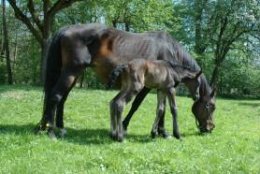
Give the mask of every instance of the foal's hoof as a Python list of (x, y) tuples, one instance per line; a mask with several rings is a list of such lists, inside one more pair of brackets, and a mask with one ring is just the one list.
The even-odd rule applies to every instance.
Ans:
[(118, 142), (123, 142), (124, 141), (124, 137), (122, 136), (118, 136), (117, 139)]
[(162, 130), (158, 130), (158, 135), (162, 136), (163, 138), (167, 139), (171, 137), (169, 133), (165, 130), (164, 129)]
[(124, 138), (123, 134), (121, 135), (118, 134), (114, 132), (111, 132), (110, 135), (111, 139), (115, 141), (122, 142), (123, 142)]

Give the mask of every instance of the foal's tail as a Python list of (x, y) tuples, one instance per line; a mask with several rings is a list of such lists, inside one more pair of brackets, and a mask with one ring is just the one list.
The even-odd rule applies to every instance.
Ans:
[(115, 67), (112, 71), (109, 76), (109, 79), (107, 85), (107, 89), (109, 89), (113, 87), (115, 85), (116, 81), (122, 72), (126, 70), (125, 69), (129, 66), (125, 65), (119, 65)]

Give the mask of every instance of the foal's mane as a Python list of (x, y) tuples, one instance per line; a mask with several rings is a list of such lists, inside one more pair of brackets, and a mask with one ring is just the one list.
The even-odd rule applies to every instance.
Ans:
[(185, 65), (182, 65), (174, 62), (170, 60), (166, 60), (166, 61), (173, 69), (177, 67), (190, 71), (196, 73), (194, 72), (199, 72), (197, 71), (193, 68), (189, 66)]

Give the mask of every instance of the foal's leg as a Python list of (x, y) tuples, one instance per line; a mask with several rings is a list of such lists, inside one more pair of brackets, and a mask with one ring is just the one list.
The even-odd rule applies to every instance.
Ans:
[(124, 137), (124, 132), (122, 122), (122, 115), (124, 107), (132, 98), (136, 93), (135, 91), (131, 90), (127, 91), (122, 91), (112, 100), (110, 105), (111, 109), (111, 124), (112, 130), (111, 134), (112, 138), (118, 140), (116, 141), (122, 142)]
[(119, 111), (117, 110), (122, 109), (123, 109), (122, 107), (123, 103), (119, 101), (121, 100), (121, 98), (125, 95), (125, 91), (120, 91), (110, 102), (110, 122), (111, 134), (111, 138), (113, 139), (117, 139), (117, 118), (116, 120)]
[(175, 138), (180, 139), (180, 135), (177, 121), (177, 107), (175, 97), (175, 90), (174, 88), (170, 88), (167, 95), (168, 95), (169, 102), (170, 108), (172, 114), (173, 120), (173, 133), (174, 137), (177, 137)]
[(142, 102), (146, 96), (150, 91), (151, 89), (145, 87), (140, 91), (142, 92), (138, 93), (132, 104), (131, 108), (129, 112), (123, 121), (123, 126), (125, 133), (127, 130), (127, 128), (131, 119), (133, 115), (139, 107)]
[(52, 91), (50, 96), (48, 100), (46, 101), (46, 105), (44, 113), (44, 117), (46, 121), (47, 128), (49, 136), (51, 137), (55, 137), (54, 130), (53, 131), (54, 125), (54, 118), (55, 112), (57, 108), (61, 101), (64, 97), (69, 91), (74, 83), (74, 82), (78, 76), (84, 68), (85, 67), (79, 67), (67, 68), (63, 70), (59, 79), (57, 83)]
[(152, 138), (155, 138), (158, 133), (158, 125), (161, 118), (162, 120), (162, 118), (165, 114), (165, 108), (166, 98), (166, 94), (163, 92), (159, 90), (157, 90), (157, 106), (156, 117), (152, 127), (151, 134)]
[[(158, 135), (162, 136), (164, 138), (168, 138), (170, 136), (167, 131), (166, 131), (164, 122), (165, 118), (165, 110), (164, 110), (161, 115), (158, 125)], [(164, 102), (166, 103), (166, 97)]]

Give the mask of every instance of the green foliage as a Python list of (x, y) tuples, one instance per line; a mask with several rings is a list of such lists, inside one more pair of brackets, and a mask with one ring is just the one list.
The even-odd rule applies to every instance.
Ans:
[[(83, 1), (74, 3), (69, 7), (59, 12), (55, 17), (54, 21), (53, 32), (64, 26), (74, 24), (95, 22), (104, 23), (109, 26), (113, 26), (123, 30), (129, 30), (132, 32), (142, 32), (150, 30), (161, 30), (168, 31), (175, 38), (181, 42), (198, 62), (202, 68), (208, 79), (211, 79), (214, 68), (219, 63), (220, 57), (224, 55), (225, 49), (229, 49), (228, 53), (224, 56), (225, 61), (220, 64), (219, 85), (218, 83), (219, 95), (232, 96), (259, 96), (259, 62), (260, 45), (259, 32), (259, 24), (260, 13), (259, 2), (254, 0), (239, 1), (237, 0), (195, 0), (191, 1), (183, 0), (174, 1), (168, 0), (116, 0), (112, 1), (108, 0), (97, 0), (95, 1)], [(15, 19), (11, 6), (7, 6), (8, 24), (10, 38), (11, 58), (15, 84), (38, 84), (40, 79), (41, 55), (41, 48), (27, 28), (20, 22)], [(84, 86), (91, 88), (104, 88), (91, 69), (87, 71), (84, 82)], [(0, 83), (6, 83), (6, 70), (4, 59), (0, 64)], [(43, 1), (38, 0), (33, 2), (35, 3), (36, 15), (41, 15), (43, 3)], [(228, 46), (230, 40), (235, 34), (249, 30), (251, 32), (246, 32), (232, 44)], [(28, 11), (27, 6), (28, 1), (19, 1), (19, 6), (24, 11)], [(226, 19), (228, 23), (222, 36), (220, 38), (220, 31), (224, 24)], [(221, 51), (216, 52), (218, 43)], [(202, 7), (201, 16), (197, 15)], [(0, 53), (2, 48), (0, 44)], [(0, 34), (0, 42), (2, 36)], [(2, 19), (0, 17), (0, 24)], [(196, 28), (200, 29), (198, 32)], [(230, 91), (237, 91), (235, 93)]]
[[(173, 138), (169, 139), (158, 138), (153, 140), (149, 135), (155, 115), (156, 95), (151, 93), (146, 99), (134, 117), (129, 127), (128, 135), (124, 143), (113, 142), (109, 137), (109, 101), (116, 95), (116, 91), (86, 90), (73, 90), (66, 104), (65, 115), (65, 126), (69, 132), (65, 138), (52, 141), (45, 134), (35, 135), (32, 130), (41, 117), (42, 105), (42, 90), (38, 88), (32, 88), (27, 86), (21, 87), (0, 86), (0, 108), (1, 112), (0, 123), (0, 167), (0, 173), (124, 173), (212, 173), (216, 174), (229, 173), (249, 173), (256, 174), (260, 172), (259, 168), (260, 164), (259, 123), (260, 102), (256, 100), (231, 100), (217, 99), (217, 109), (215, 115), (216, 127), (212, 134), (202, 136), (197, 134), (194, 118), (190, 110), (193, 101), (185, 97), (177, 97), (180, 130), (183, 135), (183, 141), (179, 141)], [(166, 128), (170, 131), (172, 130), (170, 113), (167, 109), (166, 116)]]
[(22, 50), (27, 50), (24, 52), (22, 52), (18, 50), (19, 54), (17, 55), (18, 57), (15, 66), (15, 70), (14, 74), (15, 76), (15, 80), (17, 84), (31, 84), (31, 85), (40, 83), (40, 78), (41, 72), (40, 74), (41, 66), (40, 57), (41, 57), (40, 53), (40, 49), (38, 44), (34, 38), (30, 37), (28, 38), (24, 38), (24, 41), (26, 44), (20, 46), (21, 51)]
[(86, 70), (84, 78), (85, 84), (84, 86), (88, 88), (95, 89), (105, 89), (105, 85), (102, 83), (101, 83), (100, 79), (97, 78), (95, 72), (94, 73), (93, 69), (90, 68)]
[(6, 80), (6, 67), (5, 62), (2, 61), (4, 60), (0, 60), (0, 84), (5, 84)]
[(172, 1), (168, 0), (149, 0), (145, 1), (141, 0), (134, 0), (130, 1), (124, 0), (117, 0), (115, 1), (105, 1), (104, 6), (106, 19), (106, 23), (110, 24), (115, 23), (114, 25), (118, 28), (122, 29), (126, 29), (124, 25), (129, 25), (131, 31), (140, 32), (152, 30), (163, 30), (170, 31), (174, 29), (166, 26), (172, 26), (175, 20), (174, 16), (173, 5)]

